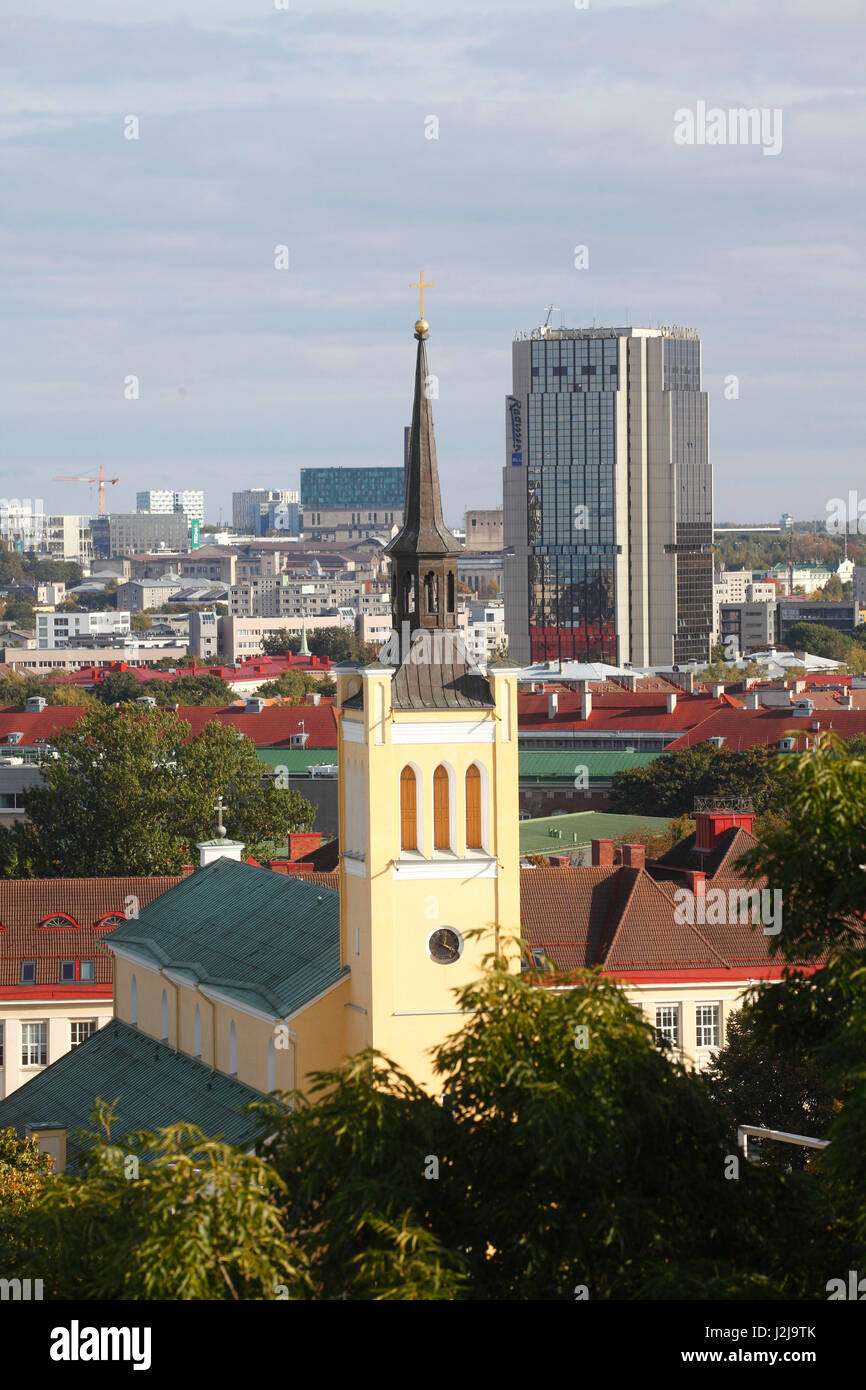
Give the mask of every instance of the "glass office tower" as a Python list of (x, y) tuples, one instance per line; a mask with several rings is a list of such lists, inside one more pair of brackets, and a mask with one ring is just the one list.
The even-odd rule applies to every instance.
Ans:
[(522, 662), (559, 660), (660, 665), (709, 657), (712, 616), (712, 482), (708, 459), (706, 395), (700, 389), (700, 342), (685, 330), (544, 328), (515, 340), (513, 390), (507, 401), (503, 502), (506, 552), (504, 583), (509, 651)]

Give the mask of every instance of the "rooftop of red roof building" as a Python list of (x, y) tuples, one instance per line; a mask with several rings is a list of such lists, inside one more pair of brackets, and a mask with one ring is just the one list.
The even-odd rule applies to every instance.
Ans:
[[(248, 713), (238, 705), (219, 708), (208, 706), (178, 706), (178, 715), (190, 724), (192, 735), (197, 734), (212, 720), (231, 725), (250, 737), (258, 746), (275, 747), (289, 743), (292, 736), (304, 732), (309, 736), (305, 746), (312, 748), (337, 748), (337, 720), (333, 702), (324, 700), (319, 705), (285, 706), (269, 705), (259, 713)], [(12, 732), (24, 733), (23, 743), (30, 746), (36, 739), (49, 739), (58, 730), (71, 727), (86, 713), (85, 708), (77, 706), (48, 706), (40, 712), (25, 712), (18, 708), (0, 709), (0, 743)]]
[(804, 717), (795, 715), (791, 706), (773, 706), (754, 709), (725, 709), (716, 711), (698, 726), (686, 730), (669, 745), (666, 751), (670, 752), (702, 743), (712, 737), (724, 737), (726, 747), (738, 751), (760, 744), (777, 745), (782, 738), (791, 734), (797, 737), (799, 749), (805, 747), (805, 738), (831, 729), (845, 739), (866, 733), (866, 709), (815, 709), (813, 714)]
[(614, 695), (592, 695), (592, 706), (588, 720), (581, 720), (581, 694), (573, 693), (560, 695), (556, 712), (550, 719), (547, 693), (520, 694), (518, 698), (518, 716), (521, 729), (527, 730), (553, 728), (583, 729), (591, 731), (610, 729), (648, 729), (688, 730), (704, 721), (717, 711), (732, 707), (735, 703), (730, 696), (678, 692), (675, 707), (670, 714), (667, 710), (667, 695), (675, 692), (622, 691)]

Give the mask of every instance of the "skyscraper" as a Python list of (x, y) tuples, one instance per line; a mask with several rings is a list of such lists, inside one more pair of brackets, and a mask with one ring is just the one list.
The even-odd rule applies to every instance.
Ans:
[(517, 337), (513, 345), (513, 388), (506, 400), (506, 462), (503, 472), (506, 625), (511, 655), (522, 663), (555, 659), (660, 665), (709, 658), (713, 611), (712, 541), (713, 537), (712, 476), (708, 458), (707, 395), (701, 390), (700, 341), (691, 329), (608, 328), (572, 329), (544, 327)]

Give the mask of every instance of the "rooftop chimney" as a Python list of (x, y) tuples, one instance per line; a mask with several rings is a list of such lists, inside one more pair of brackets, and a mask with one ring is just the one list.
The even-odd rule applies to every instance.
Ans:
[(706, 874), (704, 871), (692, 870), (685, 870), (685, 876), (688, 888), (695, 897), (704, 897), (706, 888)]
[(586, 721), (590, 718), (592, 711), (592, 693), (587, 683), (581, 686), (581, 720)]
[(714, 849), (720, 837), (727, 831), (734, 828), (741, 828), (751, 833), (755, 815), (753, 810), (739, 810), (721, 807), (720, 809), (696, 810), (694, 814), (696, 829), (694, 849), (706, 851)]
[(718, 699), (723, 695), (725, 688), (723, 683), (713, 683), (711, 686), (711, 694), (714, 699)]
[(558, 712), (558, 701), (559, 697), (557, 692), (550, 692), (548, 695), (548, 711), (547, 716), (550, 721), (555, 718)]
[(592, 866), (613, 866), (614, 860), (614, 845), (612, 839), (595, 839), (591, 841)]
[(675, 692), (671, 692), (666, 695), (666, 711), (669, 715), (675, 711), (677, 703), (677, 695)]
[(646, 860), (646, 846), (643, 844), (624, 844), (622, 847), (622, 861), (623, 865), (641, 869), (645, 868)]

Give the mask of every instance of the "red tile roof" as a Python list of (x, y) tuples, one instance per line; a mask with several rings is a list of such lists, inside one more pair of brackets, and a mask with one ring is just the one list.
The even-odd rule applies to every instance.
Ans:
[[(844, 739), (866, 733), (866, 710), (816, 709), (813, 715), (796, 717), (788, 706), (756, 709), (722, 710), (716, 712), (698, 726), (684, 731), (668, 748), (669, 752), (699, 744), (714, 736), (725, 738), (725, 746), (737, 752), (761, 743), (770, 746), (777, 745), (780, 739), (790, 734), (798, 736), (798, 749), (804, 748), (806, 736), (813, 738), (817, 732), (831, 729)], [(818, 723), (818, 731), (812, 728), (813, 723)]]
[[(690, 979), (780, 977), (785, 964), (769, 957), (770, 938), (760, 925), (742, 922), (691, 924), (676, 921), (676, 882), (656, 882), (648, 871), (628, 866), (521, 869), (521, 922), (525, 941), (546, 954), (560, 973), (595, 966), (626, 981), (650, 979), (685, 981)], [(728, 892), (747, 888), (742, 879), (720, 876), (707, 886)]]
[(722, 696), (717, 699), (706, 693), (694, 694), (678, 693), (675, 709), (668, 714), (664, 692), (652, 691), (621, 692), (615, 695), (593, 695), (590, 716), (586, 721), (581, 719), (581, 696), (575, 693), (560, 695), (557, 712), (552, 719), (548, 718), (548, 699), (546, 694), (520, 694), (518, 701), (518, 719), (521, 732), (566, 729), (593, 732), (641, 730), (659, 730), (673, 733), (689, 730), (699, 725), (721, 709), (730, 708), (730, 697)]
[[(137, 899), (138, 910), (183, 880), (183, 875), (146, 877), (67, 878), (0, 880), (0, 997), (36, 1000), (52, 997), (111, 997), (112, 961), (103, 940), (123, 920), (131, 899)], [(95, 980), (92, 985), (59, 983), (59, 961), (93, 959)], [(36, 961), (36, 984), (21, 985), (21, 961)], [(42, 924), (53, 918), (68, 924), (49, 927)]]
[[(289, 743), (292, 736), (306, 731), (309, 737), (305, 746), (312, 748), (337, 748), (337, 721), (334, 704), (323, 700), (318, 706), (268, 706), (260, 714), (248, 713), (234, 705), (223, 708), (204, 706), (179, 706), (178, 715), (190, 724), (192, 735), (199, 733), (209, 721), (215, 721), (233, 726), (254, 740), (257, 746), (278, 746)], [(61, 729), (72, 727), (87, 711), (81, 706), (47, 706), (42, 712), (32, 714), (10, 706), (0, 710), (0, 746), (5, 746), (8, 753), (14, 746), (6, 743), (9, 732), (24, 733), (23, 744), (31, 745), (39, 738), (49, 739)]]

